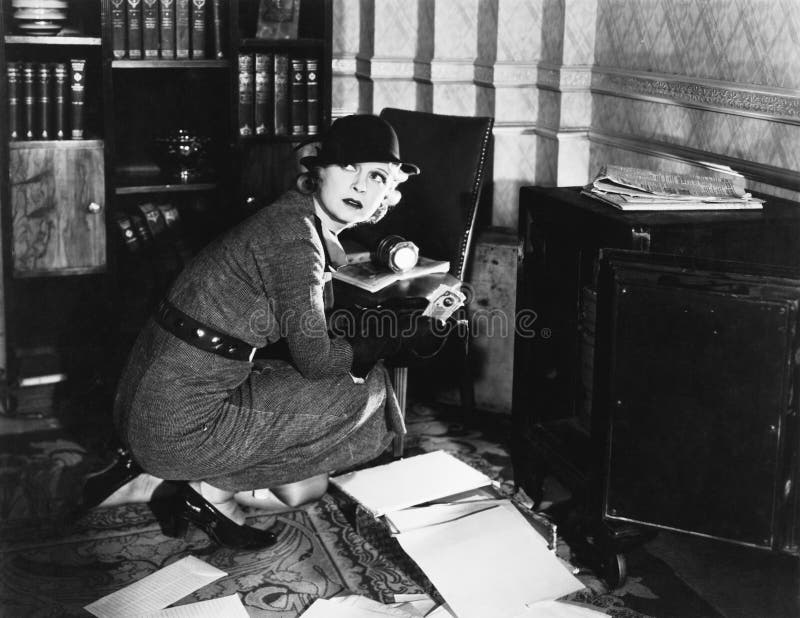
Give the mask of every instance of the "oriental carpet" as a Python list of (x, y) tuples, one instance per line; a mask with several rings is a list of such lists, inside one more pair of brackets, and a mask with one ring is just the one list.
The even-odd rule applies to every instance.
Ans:
[[(216, 546), (201, 532), (192, 528), (185, 539), (166, 538), (148, 505), (129, 505), (96, 510), (77, 519), (71, 517), (83, 475), (99, 463), (91, 448), (100, 438), (87, 436), (83, 427), (81, 439), (68, 430), (0, 437), (0, 613), (4, 616), (55, 616), (86, 615), (83, 606), (187, 555), (195, 555), (229, 574), (184, 599), (183, 603), (238, 593), (251, 615), (288, 618), (299, 616), (317, 598), (352, 593), (391, 603), (394, 594), (432, 590), (422, 574), (408, 559), (373, 543), (358, 528), (344, 497), (331, 493), (307, 507), (269, 515), (250, 509), (248, 523), (261, 527), (276, 524), (280, 539), (274, 547), (254, 552), (233, 551)], [(569, 598), (621, 618), (684, 616), (700, 618), (720, 616), (659, 560), (642, 552), (629, 558), (632, 575), (622, 587), (611, 592), (593, 573), (578, 573), (587, 588)], [(407, 455), (444, 449), (496, 479), (503, 494), (513, 494), (513, 477), (505, 440), (507, 428), (499, 421), (490, 432), (468, 427), (445, 408), (417, 404), (409, 411)], [(570, 560), (569, 546), (559, 543), (558, 556)]]

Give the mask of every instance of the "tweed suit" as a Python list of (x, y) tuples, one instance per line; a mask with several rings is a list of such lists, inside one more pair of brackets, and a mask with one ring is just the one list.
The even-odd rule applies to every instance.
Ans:
[(177, 278), (168, 295), (169, 302), (199, 322), (259, 348), (284, 338), (293, 360), (271, 360), (258, 363), (234, 360), (199, 349), (168, 332), (152, 319), (138, 336), (122, 375), (114, 407), (114, 420), (120, 435), (144, 470), (161, 478), (177, 480), (204, 480), (219, 488), (237, 491), (277, 485), (340, 469), (375, 457), (404, 426), (385, 367), (378, 363), (361, 384), (350, 375), (353, 351), (347, 340), (328, 336), (324, 310), (325, 251), (315, 223), (313, 198), (291, 190), (204, 248)]

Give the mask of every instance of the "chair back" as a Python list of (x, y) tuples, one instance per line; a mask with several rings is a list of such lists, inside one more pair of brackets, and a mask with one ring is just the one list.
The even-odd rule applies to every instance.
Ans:
[(379, 115), (391, 124), (399, 138), (401, 158), (420, 167), (421, 173), (410, 178), (398, 188), (404, 197), (379, 223), (345, 231), (345, 238), (349, 237), (372, 249), (380, 239), (390, 234), (397, 234), (419, 245), (421, 255), (434, 259), (450, 261), (450, 273), (459, 278), (464, 279), (481, 191), (486, 173), (494, 118), (454, 116), (390, 108), (384, 108)]

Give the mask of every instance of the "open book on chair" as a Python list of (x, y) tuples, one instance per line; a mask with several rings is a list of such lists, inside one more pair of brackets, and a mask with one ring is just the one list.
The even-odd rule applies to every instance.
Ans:
[(367, 260), (350, 262), (336, 269), (332, 275), (334, 279), (356, 286), (369, 292), (376, 292), (397, 281), (414, 278), (426, 275), (449, 272), (450, 262), (430, 259), (420, 256), (416, 265), (411, 269), (401, 272), (392, 271), (386, 266)]

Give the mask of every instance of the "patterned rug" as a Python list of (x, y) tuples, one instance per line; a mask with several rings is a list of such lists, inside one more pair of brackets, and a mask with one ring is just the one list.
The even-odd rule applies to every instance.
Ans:
[[(252, 616), (296, 617), (316, 599), (352, 592), (385, 602), (393, 601), (393, 594), (431, 591), (430, 584), (410, 560), (360, 532), (350, 506), (343, 497), (330, 493), (313, 505), (269, 516), (250, 510), (248, 523), (264, 528), (276, 523), (280, 541), (272, 548), (255, 552), (234, 551), (214, 546), (202, 532), (191, 528), (185, 540), (165, 537), (147, 504), (98, 509), (76, 521), (69, 519), (83, 475), (98, 462), (83, 445), (91, 440), (76, 441), (64, 432), (53, 431), (0, 440), (0, 610), (3, 616), (51, 616), (86, 615), (81, 607), (189, 554), (196, 556), (230, 574), (181, 601), (189, 602), (238, 593)], [(587, 589), (568, 597), (620, 618), (682, 616), (719, 616), (659, 562), (644, 554), (637, 558), (635, 573), (620, 590), (610, 591), (592, 573), (578, 573)], [(439, 449), (447, 451), (499, 481), (501, 491), (510, 496), (513, 491), (511, 463), (505, 447), (508, 428), (501, 419), (484, 432), (464, 425), (455, 415), (428, 406), (414, 405), (409, 414), (408, 455)], [(570, 557), (569, 548), (561, 541), (557, 553), (567, 561)]]

